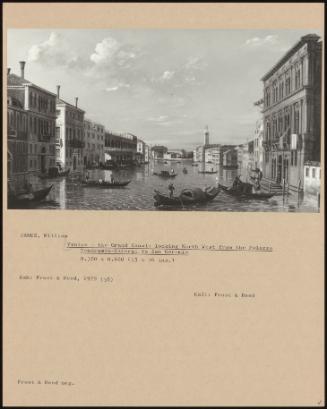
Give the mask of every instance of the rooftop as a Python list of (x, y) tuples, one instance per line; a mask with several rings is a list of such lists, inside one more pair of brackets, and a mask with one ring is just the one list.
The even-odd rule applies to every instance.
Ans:
[(309, 35), (302, 36), (300, 40), (289, 50), (285, 53), (283, 57), (260, 79), (264, 82), (267, 79), (283, 65), (291, 56), (293, 54), (301, 47), (306, 43), (311, 42), (317, 42), (321, 38), (316, 34), (307, 34)]
[(39, 86), (38, 86), (30, 81), (15, 74), (9, 74), (7, 77), (7, 86), (10, 87), (15, 87), (28, 86), (32, 86), (49, 94), (53, 96), (57, 95), (53, 93)]
[(57, 97), (56, 100), (56, 104), (59, 105), (66, 105), (77, 110), (79, 110), (79, 111), (84, 113), (85, 111), (79, 108), (74, 105), (69, 103), (62, 99)]

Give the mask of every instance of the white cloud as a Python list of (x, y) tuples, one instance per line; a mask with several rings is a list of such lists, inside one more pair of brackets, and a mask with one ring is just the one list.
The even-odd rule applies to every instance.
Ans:
[(112, 58), (119, 48), (119, 44), (117, 40), (111, 37), (106, 37), (108, 38), (104, 38), (101, 42), (96, 44), (95, 48), (95, 52), (90, 56), (90, 60), (94, 62), (96, 64), (100, 64), (106, 62)]
[(128, 44), (124, 45), (118, 42), (115, 38), (111, 37), (106, 37), (100, 42), (96, 44), (94, 52), (90, 56), (90, 60), (97, 66), (113, 66), (117, 68), (130, 68), (130, 62), (137, 57), (136, 52), (131, 45)]
[(167, 118), (168, 120), (168, 116), (162, 115), (161, 115), (157, 117), (151, 117), (147, 118), (147, 121), (154, 122), (161, 122), (166, 120)]
[(105, 88), (105, 91), (110, 92), (114, 92), (122, 88), (130, 88), (130, 84), (126, 83), (118, 83), (118, 84), (111, 86)]
[(201, 58), (199, 57), (194, 56), (196, 57), (190, 57), (185, 65), (185, 69), (187, 70), (194, 71), (202, 70), (206, 68), (207, 67), (207, 63)]
[(74, 50), (70, 49), (68, 44), (62, 36), (55, 32), (51, 32), (48, 39), (38, 44), (32, 45), (28, 51), (28, 62), (32, 62), (44, 65), (48, 67), (55, 67), (59, 66), (73, 69), (85, 67), (85, 62), (78, 55), (74, 54)]
[(52, 32), (47, 40), (44, 41), (39, 44), (36, 44), (31, 47), (28, 52), (28, 61), (32, 62), (34, 61), (38, 61), (42, 59), (48, 55), (46, 54), (51, 54), (56, 45), (58, 45), (59, 41), (59, 37), (57, 33), (53, 32)]
[(272, 45), (277, 43), (278, 41), (278, 36), (276, 35), (268, 35), (266, 36), (261, 38), (259, 37), (254, 37), (247, 40), (246, 40), (245, 44), (246, 46), (255, 47), (259, 47), (265, 45)]
[(161, 77), (160, 79), (164, 81), (168, 81), (173, 78), (173, 77), (175, 73), (174, 71), (167, 71), (169, 70), (165, 71), (164, 72)]

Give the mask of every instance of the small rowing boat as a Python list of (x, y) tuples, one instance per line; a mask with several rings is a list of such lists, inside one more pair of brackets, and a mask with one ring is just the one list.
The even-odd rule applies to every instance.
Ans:
[(122, 181), (116, 181), (112, 182), (106, 181), (97, 181), (91, 180), (89, 181), (82, 181), (82, 186), (85, 187), (90, 187), (109, 188), (121, 188), (127, 186), (131, 181), (132, 180)]
[(10, 193), (8, 195), (8, 208), (17, 207), (23, 207), (40, 202), (45, 199), (51, 190), (53, 186), (54, 185), (50, 185), (49, 187), (42, 189), (29, 192), (19, 193), (18, 194)]
[[(240, 198), (253, 199), (268, 199), (274, 196), (274, 193), (258, 192), (253, 193), (253, 192), (248, 191), (244, 191), (241, 189), (237, 188), (229, 187), (219, 184), (219, 187), (226, 193), (232, 196)], [(248, 185), (250, 184), (245, 184)]]
[(170, 173), (169, 171), (163, 170), (162, 171), (158, 173), (159, 172), (154, 172), (153, 175), (154, 175), (165, 178), (174, 178), (178, 175), (174, 173)]
[(219, 189), (215, 187), (208, 187), (203, 190), (199, 188), (187, 189), (183, 189), (179, 196), (171, 197), (156, 190), (154, 197), (155, 201), (154, 205), (157, 207), (182, 207), (195, 204), (206, 203), (213, 200), (219, 193)]

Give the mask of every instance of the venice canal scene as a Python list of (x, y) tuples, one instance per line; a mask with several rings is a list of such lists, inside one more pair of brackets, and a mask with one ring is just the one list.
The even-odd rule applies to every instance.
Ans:
[[(171, 30), (170, 36), (166, 36), (159, 30), (143, 30), (155, 33), (153, 41), (142, 31), (132, 42), (133, 30), (100, 30), (93, 42), (89, 39), (90, 54), (83, 57), (78, 51), (88, 30), (76, 30), (75, 44), (65, 45), (68, 30), (49, 31), (43, 30), (10, 30), (8, 50), (21, 40), (20, 46), (9, 54), (9, 64), (20, 68), (14, 71), (8, 66), (7, 81), (8, 209), (87, 210), (152, 210), (254, 212), (320, 212), (320, 182), (321, 40), (318, 34), (288, 31), (250, 33), (238, 31), (232, 34), (229, 45), (223, 42), (223, 31), (199, 34), (189, 30)], [(237, 51), (244, 53), (245, 65), (252, 67), (254, 57), (258, 60), (249, 84), (241, 79), (245, 71), (232, 69), (226, 75), (226, 68), (235, 61)], [(212, 74), (223, 49), (227, 54), (222, 69), (213, 80)], [(217, 51), (214, 55), (206, 42), (210, 36), (217, 41)], [(160, 44), (167, 55), (154, 62)], [(195, 40), (194, 49), (186, 45), (188, 37)], [(66, 83), (75, 70), (76, 77), (71, 84)], [(230, 85), (224, 85), (224, 78), (230, 80)], [(238, 100), (238, 89), (243, 97)]]

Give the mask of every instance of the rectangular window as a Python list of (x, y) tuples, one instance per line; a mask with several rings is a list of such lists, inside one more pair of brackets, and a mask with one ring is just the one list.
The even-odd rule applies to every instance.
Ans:
[(309, 167), (306, 167), (306, 177), (309, 177)]
[(316, 178), (316, 169), (314, 168), (312, 168), (312, 178)]

